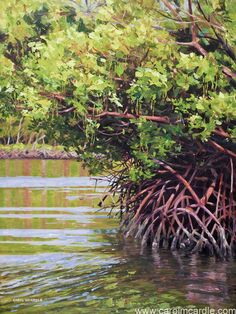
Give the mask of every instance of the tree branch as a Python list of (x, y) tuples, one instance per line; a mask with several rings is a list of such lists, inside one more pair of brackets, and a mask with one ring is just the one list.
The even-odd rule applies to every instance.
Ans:
[[(154, 116), (136, 115), (128, 113), (123, 113), (106, 111), (96, 115), (90, 115), (87, 117), (98, 119), (107, 116), (111, 116), (120, 118), (131, 119), (137, 119), (142, 118), (147, 120), (150, 121), (166, 124), (177, 124), (183, 122), (180, 120), (171, 120), (169, 117), (165, 116)], [(213, 133), (223, 138), (230, 138), (230, 134), (225, 131), (221, 128), (218, 128), (214, 130)]]
[(162, 1), (166, 7), (167, 8), (168, 8), (171, 13), (172, 13), (174, 17), (178, 19), (179, 21), (183, 22), (182, 18), (180, 16), (173, 5), (167, 0), (162, 0)]
[(147, 120), (161, 123), (166, 124), (170, 124), (171, 122), (168, 116), (154, 116), (136, 115), (128, 113), (124, 114), (126, 113), (112, 112), (106, 111), (104, 112), (103, 112), (94, 116), (90, 115), (89, 117), (93, 117), (97, 119), (107, 116), (111, 116), (120, 118), (133, 119), (137, 119), (142, 118)]
[(209, 140), (208, 142), (212, 147), (216, 148), (216, 149), (224, 154), (226, 154), (234, 158), (236, 158), (236, 154), (230, 150), (227, 149), (223, 147), (214, 141), (213, 140)]
[(40, 92), (39, 94), (42, 96), (47, 97), (49, 99), (55, 99), (59, 101), (64, 101), (66, 98), (66, 96), (59, 93), (53, 92)]
[[(189, 12), (190, 19), (191, 23), (191, 27), (192, 41), (187, 43), (185, 42), (175, 42), (179, 45), (187, 46), (191, 46), (195, 48), (199, 53), (205, 57), (209, 54), (208, 53), (199, 43), (199, 39), (197, 34), (196, 27), (195, 18), (193, 14), (192, 4), (192, 0), (188, 0)], [(228, 77), (232, 79), (236, 79), (236, 73), (226, 66), (222, 66), (222, 72)], [(207, 22), (209, 21), (207, 20), (206, 20)]]
[(214, 134), (218, 135), (225, 138), (230, 138), (230, 134), (222, 129), (223, 128), (217, 128), (216, 130), (215, 128)]
[(74, 107), (69, 107), (69, 108), (59, 111), (58, 110), (58, 114), (61, 114), (59, 115), (66, 113), (73, 112), (77, 109)]
[(199, 1), (197, 1), (198, 9), (204, 18), (207, 23), (209, 24), (218, 40), (222, 46), (224, 50), (225, 50), (229, 57), (235, 61), (236, 60), (236, 56), (234, 51), (233, 48), (228, 45), (228, 44), (221, 35), (217, 33), (216, 28), (220, 28), (219, 27), (210, 21), (207, 17), (201, 6)]

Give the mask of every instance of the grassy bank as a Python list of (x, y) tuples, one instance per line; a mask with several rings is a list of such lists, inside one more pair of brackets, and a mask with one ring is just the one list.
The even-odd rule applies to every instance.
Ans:
[(65, 151), (63, 146), (58, 146), (42, 145), (38, 144), (34, 145), (14, 144), (10, 145), (0, 145), (0, 159), (75, 159), (77, 158), (77, 154), (71, 149), (69, 151)]

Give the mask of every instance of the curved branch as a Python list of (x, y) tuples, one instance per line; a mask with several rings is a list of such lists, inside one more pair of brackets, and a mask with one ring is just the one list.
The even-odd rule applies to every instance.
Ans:
[(212, 140), (209, 140), (208, 142), (212, 147), (216, 148), (216, 149), (224, 154), (226, 154), (234, 158), (236, 158), (236, 154), (230, 150), (227, 149), (223, 147), (217, 143)]
[(191, 186), (185, 178), (181, 176), (178, 172), (168, 165), (163, 162), (159, 160), (155, 160), (156, 162), (162, 166), (167, 170), (178, 178), (184, 185), (191, 194), (193, 198), (196, 202), (197, 204), (202, 205), (203, 205), (201, 201), (194, 190), (193, 190)]
[(184, 22), (179, 14), (175, 8), (170, 2), (171, 1), (163, 0), (162, 1), (166, 7), (173, 15), (176, 19), (182, 22)]
[(124, 114), (126, 113), (112, 112), (106, 111), (104, 112), (103, 112), (94, 116), (89, 115), (91, 116), (88, 117), (93, 117), (97, 119), (107, 116), (111, 116), (120, 118), (133, 119), (137, 119), (142, 118), (151, 121), (167, 124), (170, 124), (171, 122), (168, 116), (154, 116), (136, 115), (128, 113)]
[[(199, 43), (199, 38), (197, 34), (196, 28), (196, 24), (195, 17), (193, 14), (192, 4), (192, 0), (188, 0), (189, 14), (191, 23), (191, 27), (192, 41), (187, 43), (179, 42), (176, 43), (180, 45), (190, 46), (194, 47), (202, 56), (206, 57), (208, 54), (208, 53)], [(226, 66), (223, 65), (222, 68), (222, 72), (228, 77), (232, 79), (236, 79), (236, 73)], [(203, 15), (207, 22), (209, 22), (208, 21), (204, 15), (203, 13)], [(221, 40), (221, 44), (222, 42), (224, 43), (222, 37)], [(214, 28), (212, 25), (211, 26), (214, 30)]]
[(76, 108), (74, 107), (69, 107), (69, 108), (59, 111), (58, 110), (58, 114), (62, 114), (72, 112), (76, 110)]

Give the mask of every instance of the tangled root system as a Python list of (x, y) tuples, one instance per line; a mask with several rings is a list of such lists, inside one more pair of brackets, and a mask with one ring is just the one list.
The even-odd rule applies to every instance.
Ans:
[(139, 184), (129, 181), (125, 182), (121, 177), (113, 184), (111, 190), (119, 193), (119, 201), (121, 205), (122, 228), (126, 236), (132, 236), (140, 240), (143, 246), (150, 245), (154, 248), (171, 248), (171, 250), (181, 249), (191, 253), (203, 252), (211, 255), (215, 255), (222, 258), (229, 257), (235, 254), (236, 240), (236, 207), (235, 160), (227, 155), (212, 155), (203, 157), (201, 163), (194, 163), (186, 158), (179, 158), (172, 163), (167, 163), (157, 160), (158, 170), (153, 178), (144, 180)]

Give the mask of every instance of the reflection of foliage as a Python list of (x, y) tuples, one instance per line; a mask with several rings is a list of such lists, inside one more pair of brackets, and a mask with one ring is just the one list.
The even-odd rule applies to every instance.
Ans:
[[(46, 4), (41, 0), (31, 2), (24, 0), (17, 4), (13, 1), (3, 3), (0, 18), (1, 44), (0, 49), (1, 115), (15, 114), (22, 109), (22, 115), (35, 125), (47, 132), (63, 145), (75, 147), (83, 160), (93, 169), (97, 171), (118, 167), (122, 168), (120, 182), (154, 179), (158, 168), (156, 160), (171, 162), (177, 155), (178, 161), (184, 158), (192, 165), (197, 167), (205, 162), (205, 153), (210, 159), (220, 155), (228, 155), (229, 176), (223, 182), (231, 185), (229, 206), (235, 206), (231, 196), (234, 185), (229, 179), (234, 172), (235, 148), (235, 50), (235, 10), (230, 0), (221, 1), (213, 0), (207, 2), (193, 1), (129, 1), (75, 1), (69, 2), (50, 0)], [(233, 215), (228, 221), (220, 226), (231, 230)], [(212, 177), (210, 181), (217, 177), (217, 185), (221, 174)], [(220, 238), (217, 227), (213, 226), (214, 230)], [(232, 233), (225, 241), (231, 241)], [(94, 153), (98, 154), (99, 158), (94, 158)], [(206, 168), (211, 164), (207, 161)], [(146, 210), (150, 210), (147, 203)]]

